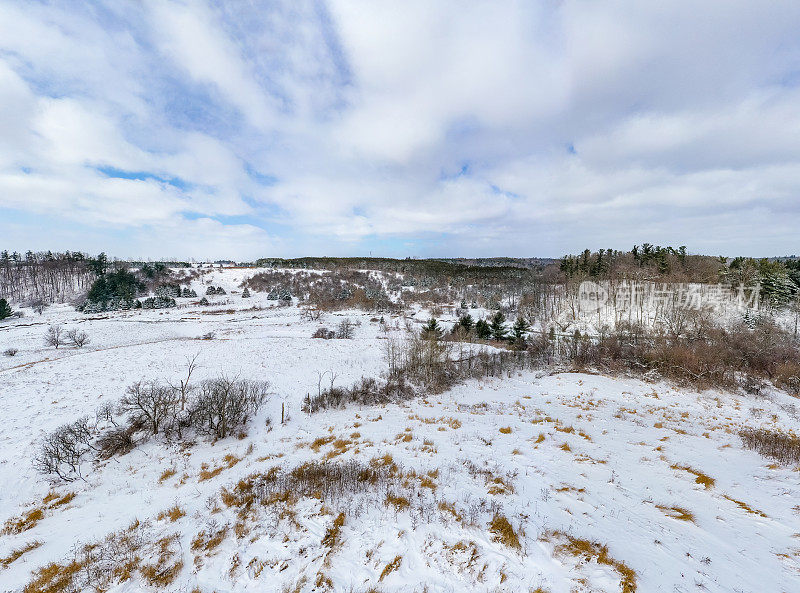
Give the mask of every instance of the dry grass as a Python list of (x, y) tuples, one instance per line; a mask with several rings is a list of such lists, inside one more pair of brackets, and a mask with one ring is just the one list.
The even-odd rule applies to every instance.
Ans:
[(492, 533), (496, 540), (510, 548), (517, 550), (521, 550), (521, 545), (517, 534), (506, 517), (502, 515), (496, 514), (492, 519), (489, 526), (490, 533)]
[(723, 495), (723, 498), (735, 504), (740, 508), (748, 513), (760, 516), (764, 518), (768, 517), (765, 513), (759, 510), (751, 508), (750, 506), (743, 502), (735, 499), (727, 495)]
[(388, 506), (393, 506), (397, 511), (401, 511), (406, 509), (410, 506), (410, 502), (408, 498), (403, 496), (387, 493), (385, 500), (385, 504)]
[(202, 552), (209, 556), (224, 540), (228, 532), (228, 525), (224, 526), (211, 528), (199, 532), (193, 539), (191, 543), (191, 549), (195, 552)]
[(314, 440), (311, 445), (311, 449), (315, 452), (319, 451), (321, 447), (333, 442), (336, 438), (332, 435), (324, 437), (320, 437)]
[(656, 507), (670, 517), (675, 519), (695, 523), (695, 517), (693, 513), (684, 507), (676, 506), (656, 505)]
[(164, 471), (159, 478), (159, 483), (162, 483), (177, 473), (175, 469), (170, 468)]
[(333, 522), (331, 527), (327, 530), (325, 535), (323, 538), (321, 543), (328, 548), (333, 549), (340, 543), (341, 528), (343, 527), (345, 519), (345, 513), (341, 512)]
[(44, 510), (41, 508), (35, 508), (25, 513), (21, 516), (17, 518), (11, 518), (6, 521), (3, 528), (2, 533), (11, 535), (21, 533), (34, 527), (38, 522), (44, 518)]
[(622, 562), (615, 559), (609, 555), (607, 546), (587, 540), (575, 538), (559, 532), (552, 532), (545, 535), (545, 539), (556, 537), (567, 541), (555, 547), (556, 553), (571, 556), (585, 562), (593, 561), (612, 568), (619, 574), (622, 593), (635, 593), (637, 589), (636, 572)]
[(185, 511), (177, 504), (166, 510), (161, 512), (157, 517), (157, 520), (163, 520), (168, 518), (172, 522), (174, 522), (186, 515)]
[(383, 581), (385, 577), (386, 577), (394, 571), (398, 570), (402, 562), (402, 556), (398, 555), (390, 562), (385, 566), (380, 576), (379, 581)]
[(47, 494), (42, 500), (42, 504), (22, 514), (21, 516), (8, 519), (4, 524), (0, 533), (8, 535), (13, 535), (21, 533), (33, 528), (45, 517), (45, 511), (55, 509), (68, 504), (75, 498), (76, 494), (73, 492), (61, 495), (54, 491)]
[(242, 460), (242, 459), (231, 454), (226, 454), (223, 459), (224, 465), (218, 467), (210, 471), (207, 464), (202, 464), (199, 476), (199, 481), (205, 481), (214, 478), (226, 469), (230, 469)]
[[(146, 525), (136, 521), (128, 528), (111, 534), (103, 540), (78, 548), (70, 559), (58, 563), (52, 562), (36, 570), (24, 589), (24, 593), (72, 593), (78, 591), (106, 591), (130, 579), (138, 573), (147, 584), (157, 588), (166, 587), (173, 583), (184, 567), (180, 553), (180, 543), (177, 533), (154, 541), (147, 540)], [(154, 558), (151, 564), (141, 564), (142, 557)]]
[(754, 450), (763, 456), (771, 458), (786, 464), (800, 464), (800, 438), (792, 432), (786, 432), (763, 429), (743, 429), (739, 434), (746, 448)]
[(0, 567), (5, 568), (25, 554), (41, 546), (41, 542), (37, 541), (33, 541), (24, 545), (20, 548), (14, 549), (8, 556), (0, 558)]
[(512, 431), (511, 427), (501, 427), (499, 430), (500, 433), (505, 434), (510, 434)]
[(514, 494), (514, 488), (511, 482), (499, 476), (496, 476), (488, 483), (488, 493), (493, 495), (510, 494)]
[(670, 465), (671, 469), (686, 471), (696, 477), (695, 482), (703, 485), (707, 489), (712, 488), (715, 484), (715, 480), (707, 475), (688, 466), (684, 466), (676, 464)]

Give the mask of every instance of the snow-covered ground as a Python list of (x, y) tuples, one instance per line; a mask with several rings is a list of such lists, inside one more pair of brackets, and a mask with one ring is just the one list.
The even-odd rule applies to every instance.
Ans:
[[(382, 372), (385, 333), (372, 315), (354, 311), (325, 314), (320, 321), (303, 320), (297, 307), (279, 307), (260, 292), (245, 300), (235, 292), (248, 270), (224, 269), (203, 278), (229, 291), (214, 306), (83, 315), (64, 305), (0, 324), (0, 350), (19, 349), (15, 357), (0, 356), (0, 524), (42, 510), (30, 530), (0, 535), (0, 559), (36, 541), (42, 544), (0, 566), (0, 591), (20, 591), (47, 562), (66, 563), (81, 545), (99, 542), (115, 531), (141, 535), (137, 562), (176, 567), (167, 591), (493, 591), (800, 592), (800, 483), (795, 468), (775, 465), (742, 446), (736, 430), (745, 425), (792, 429), (799, 425), (795, 400), (777, 391), (759, 399), (712, 391), (697, 393), (669, 385), (575, 373), (516, 373), (510, 377), (470, 382), (440, 395), (379, 407), (351, 407), (308, 416), (300, 410), (303, 397), (317, 391), (321, 374), (342, 386)], [(48, 431), (119, 399), (132, 382), (142, 379), (178, 380), (195, 354), (199, 364), (192, 381), (223, 375), (270, 381), (273, 396), (241, 437), (212, 442), (200, 437), (191, 447), (151, 439), (126, 455), (83, 468), (84, 480), (52, 485), (30, 465), (38, 440)], [(278, 497), (245, 509), (246, 478), (324, 460), (338, 464), (352, 461), (385, 473), (379, 482), (362, 481), (338, 493)], [(82, 348), (44, 346), (43, 335), (53, 322), (87, 331), (92, 343)], [(346, 316), (358, 322), (354, 340), (322, 340), (309, 337), (319, 325), (333, 327)], [(112, 591), (156, 590), (136, 570), (113, 577)], [(403, 332), (404, 320), (386, 317), (391, 331)], [(197, 280), (193, 286), (201, 296), (206, 287)], [(282, 404), (289, 418), (280, 424)]]

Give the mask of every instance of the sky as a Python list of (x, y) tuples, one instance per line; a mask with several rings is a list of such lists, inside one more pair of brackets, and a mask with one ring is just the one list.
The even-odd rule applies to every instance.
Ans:
[(558, 256), (591, 248), (629, 249), (635, 244), (686, 245), (691, 253), (766, 256), (800, 253), (800, 3), (796, 0), (671, 0), (667, 2), (568, 0), (519, 1), (379, 0), (98, 1), (50, 2), (0, 0), (0, 248), (12, 250), (78, 250), (127, 258), (252, 259), (271, 256), (366, 255), (397, 257)]

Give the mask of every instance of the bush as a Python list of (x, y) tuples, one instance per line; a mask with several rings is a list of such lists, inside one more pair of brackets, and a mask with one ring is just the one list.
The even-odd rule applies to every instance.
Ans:
[(57, 349), (61, 345), (65, 342), (65, 335), (63, 329), (60, 325), (50, 325), (45, 336), (45, 341), (46, 345), (53, 346)]
[(312, 336), (312, 338), (329, 339), (334, 339), (336, 336), (336, 332), (325, 327), (321, 327), (316, 330)]
[(410, 399), (417, 395), (416, 390), (401, 377), (380, 381), (373, 378), (363, 378), (349, 388), (343, 388), (332, 386), (326, 389), (321, 389), (316, 396), (307, 395), (302, 404), (302, 410), (310, 414), (326, 409), (339, 408), (348, 404), (367, 405), (377, 405)]
[(76, 329), (71, 329), (66, 332), (66, 340), (74, 346), (80, 348), (89, 343), (90, 341), (88, 334), (86, 332), (80, 331)]
[(206, 380), (200, 384), (197, 395), (188, 412), (189, 422), (199, 432), (211, 435), (219, 439), (227, 437), (243, 425), (255, 414), (267, 398), (269, 384), (265, 382), (221, 378)]
[(40, 443), (34, 459), (34, 467), (43, 474), (54, 475), (66, 481), (72, 481), (81, 477), (81, 464), (86, 454), (93, 450), (90, 442), (92, 435), (87, 418), (81, 418), (70, 424), (66, 424), (45, 436)]
[(351, 339), (354, 337), (354, 333), (355, 325), (349, 318), (346, 318), (340, 322), (337, 328), (336, 335), (336, 339)]
[(126, 395), (120, 402), (120, 410), (130, 415), (133, 420), (141, 422), (147, 426), (152, 434), (156, 435), (163, 426), (168, 423), (175, 417), (179, 404), (179, 394), (169, 386), (163, 385), (155, 381), (139, 381), (128, 388)]
[(0, 320), (6, 319), (11, 316), (13, 312), (11, 308), (6, 299), (0, 298)]
[(739, 434), (746, 448), (754, 450), (764, 456), (772, 458), (782, 463), (793, 464), (800, 463), (800, 438), (793, 434), (763, 429), (742, 429)]
[(8, 357), (12, 357), (16, 355), (19, 351), (15, 348), (9, 348), (4, 351), (4, 355)]
[(116, 427), (105, 432), (98, 437), (97, 442), (99, 450), (99, 456), (103, 459), (108, 459), (116, 455), (123, 455), (131, 451), (135, 448), (135, 442), (133, 438), (135, 431), (135, 426), (127, 427)]

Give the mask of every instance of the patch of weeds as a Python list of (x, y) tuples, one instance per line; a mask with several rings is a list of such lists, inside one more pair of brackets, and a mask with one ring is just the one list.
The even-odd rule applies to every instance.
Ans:
[(172, 522), (174, 522), (186, 515), (185, 511), (178, 505), (176, 503), (175, 505), (166, 510), (161, 512), (157, 517), (157, 520), (163, 520), (168, 518)]
[(489, 526), (489, 530), (494, 536), (496, 540), (510, 548), (517, 550), (521, 549), (521, 545), (517, 534), (506, 517), (497, 513), (492, 519)]
[(551, 532), (545, 535), (544, 539), (549, 539), (553, 537), (565, 540), (565, 542), (556, 546), (555, 550), (557, 554), (569, 555), (584, 562), (595, 561), (599, 564), (611, 567), (619, 574), (622, 593), (635, 593), (637, 589), (636, 572), (622, 562), (613, 558), (609, 554), (607, 546), (584, 539), (579, 539), (560, 532)]
[(703, 485), (707, 489), (712, 488), (715, 484), (715, 480), (707, 475), (688, 466), (684, 466), (677, 464), (670, 465), (671, 469), (672, 469), (685, 471), (689, 473), (694, 475), (696, 478), (695, 482)]
[(388, 492), (385, 499), (386, 506), (393, 506), (397, 511), (401, 511), (406, 509), (410, 506), (410, 502), (408, 498), (400, 495), (396, 495)]
[(675, 519), (695, 523), (695, 518), (693, 513), (683, 507), (677, 506), (656, 505), (656, 507), (670, 517)]
[(159, 478), (159, 483), (163, 483), (164, 482), (168, 479), (173, 476), (177, 473), (175, 469), (170, 468), (164, 471)]
[(24, 545), (20, 548), (14, 549), (8, 556), (0, 558), (0, 567), (6, 568), (22, 556), (27, 553), (41, 546), (41, 542), (37, 541), (33, 541)]
[(385, 566), (380, 576), (379, 581), (383, 581), (388, 575), (397, 570), (398, 570), (402, 562), (402, 556), (398, 555), (390, 562)]
[(740, 508), (748, 513), (760, 516), (764, 518), (768, 517), (765, 513), (759, 510), (751, 508), (749, 505), (741, 501), (735, 499), (727, 495), (723, 495), (723, 498), (735, 504)]

